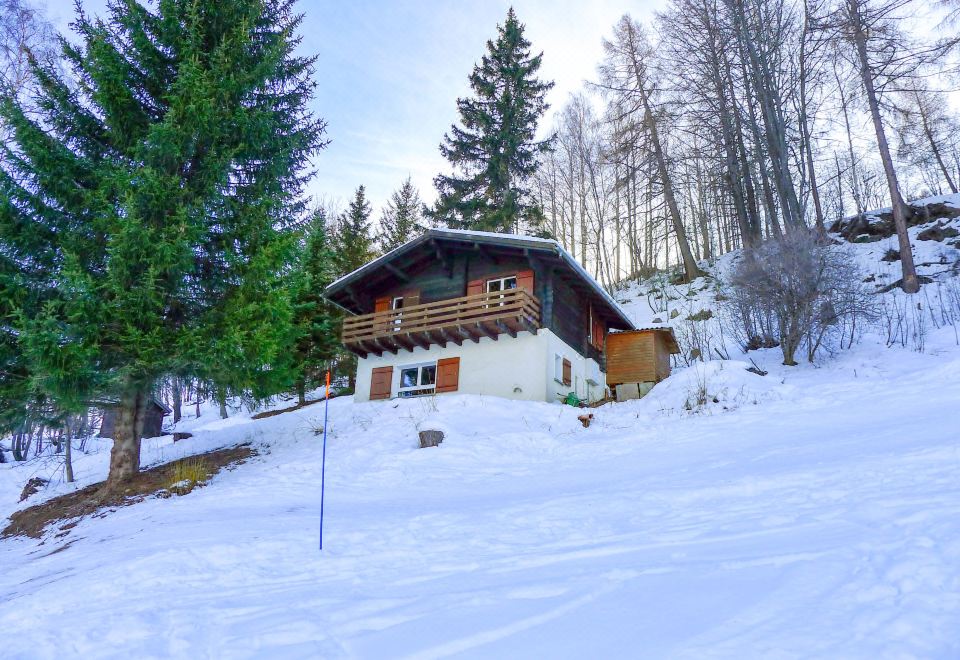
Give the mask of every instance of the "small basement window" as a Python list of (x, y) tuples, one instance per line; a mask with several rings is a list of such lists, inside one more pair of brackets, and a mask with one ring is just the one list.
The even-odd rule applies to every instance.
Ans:
[(557, 353), (554, 359), (554, 380), (559, 383), (563, 384), (563, 358), (561, 354)]
[(434, 394), (436, 379), (436, 362), (401, 367), (399, 371), (400, 375), (397, 391), (399, 397), (409, 397)]

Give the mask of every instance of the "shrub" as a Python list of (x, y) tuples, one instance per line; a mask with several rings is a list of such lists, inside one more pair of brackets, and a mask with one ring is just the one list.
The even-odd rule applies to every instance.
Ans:
[(795, 230), (781, 239), (767, 241), (756, 248), (745, 252), (730, 274), (729, 281), (731, 299), (728, 303), (729, 317), (738, 321), (737, 333), (744, 347), (780, 345), (786, 365), (796, 365), (796, 351), (805, 346), (809, 362), (832, 334), (844, 337), (849, 329), (852, 334), (858, 319), (874, 317), (874, 306), (870, 293), (863, 287), (863, 276), (849, 250), (838, 244), (826, 243), (814, 233)]

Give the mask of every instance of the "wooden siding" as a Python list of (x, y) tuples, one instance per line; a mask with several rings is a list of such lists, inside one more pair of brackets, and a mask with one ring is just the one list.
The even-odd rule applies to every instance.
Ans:
[(588, 306), (583, 300), (566, 281), (555, 273), (553, 279), (553, 295), (552, 314), (550, 319), (545, 319), (546, 325), (563, 341), (583, 356), (587, 356), (588, 342)]
[[(501, 254), (493, 255), (469, 249), (448, 250), (446, 261), (434, 260), (405, 273), (406, 279), (397, 278), (388, 283), (365, 288), (358, 294), (370, 311), (385, 311), (382, 304), (376, 307), (376, 302), (409, 295), (413, 291), (418, 292), (420, 306), (463, 298), (484, 291), (482, 283), (491, 278), (518, 275), (518, 287), (526, 288), (532, 285), (533, 298), (537, 301), (538, 313), (536, 327), (545, 327), (583, 356), (603, 362), (602, 348), (590, 345), (590, 302), (575, 290), (568, 279), (555, 265), (519, 254)], [(411, 300), (404, 299), (404, 316), (416, 306)], [(344, 325), (344, 342), (348, 337), (347, 327), (353, 324), (349, 316)], [(605, 320), (598, 319), (598, 328), (606, 332), (608, 328)], [(383, 319), (378, 331), (385, 331), (391, 319)], [(369, 345), (359, 351), (348, 345), (355, 352), (373, 352), (374, 347)], [(370, 314), (365, 314), (357, 318), (367, 318)], [(391, 344), (387, 350), (398, 348)]]
[(609, 334), (606, 339), (607, 385), (612, 386), (623, 383), (659, 382), (670, 375), (670, 336), (665, 332), (654, 330), (635, 331)]
[(667, 334), (662, 332), (655, 332), (654, 334), (656, 341), (656, 382), (668, 378), (671, 372), (669, 343)]

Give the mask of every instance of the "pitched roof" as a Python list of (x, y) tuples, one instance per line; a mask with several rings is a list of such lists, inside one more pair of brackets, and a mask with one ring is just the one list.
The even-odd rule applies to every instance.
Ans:
[(342, 304), (334, 297), (352, 284), (361, 281), (365, 276), (383, 268), (388, 268), (391, 263), (406, 254), (435, 241), (453, 241), (522, 249), (549, 253), (559, 258), (576, 277), (583, 282), (622, 324), (628, 329), (634, 329), (635, 325), (616, 301), (556, 240), (513, 234), (506, 234), (480, 231), (433, 228), (421, 235), (336, 280), (325, 289), (324, 295), (337, 304)]

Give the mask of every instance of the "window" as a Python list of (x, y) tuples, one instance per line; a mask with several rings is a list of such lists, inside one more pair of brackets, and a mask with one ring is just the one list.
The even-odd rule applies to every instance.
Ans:
[(509, 290), (517, 288), (517, 276), (506, 277), (487, 280), (486, 285), (486, 292), (491, 293)]
[[(486, 289), (487, 293), (493, 293), (516, 289), (517, 287), (517, 279), (516, 275), (488, 280), (486, 283)], [(504, 305), (504, 301), (499, 303), (494, 303), (490, 306), (500, 306)], [(500, 298), (504, 298), (501, 294)]]
[(393, 323), (393, 331), (399, 331), (402, 321), (401, 317), (402, 313), (397, 310), (402, 310), (404, 303), (404, 298), (401, 296), (392, 298), (391, 303), (391, 310), (397, 311)]
[(435, 389), (436, 377), (436, 363), (425, 363), (427, 364), (412, 365), (400, 368), (398, 396), (407, 397), (434, 394)]

